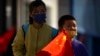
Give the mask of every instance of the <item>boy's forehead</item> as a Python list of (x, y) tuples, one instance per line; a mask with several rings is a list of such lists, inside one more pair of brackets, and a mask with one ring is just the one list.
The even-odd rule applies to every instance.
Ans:
[(65, 23), (76, 23), (76, 20), (65, 20)]
[(74, 20), (66, 20), (64, 23), (64, 25), (77, 25), (76, 21)]

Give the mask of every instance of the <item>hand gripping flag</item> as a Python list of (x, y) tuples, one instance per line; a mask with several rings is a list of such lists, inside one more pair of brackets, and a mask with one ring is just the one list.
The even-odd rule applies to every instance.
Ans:
[(73, 50), (70, 38), (69, 38), (67, 33), (64, 32), (66, 31), (63, 31), (59, 33), (55, 38), (56, 39), (54, 39), (45, 47), (39, 52), (35, 55), (37, 56), (74, 56)]

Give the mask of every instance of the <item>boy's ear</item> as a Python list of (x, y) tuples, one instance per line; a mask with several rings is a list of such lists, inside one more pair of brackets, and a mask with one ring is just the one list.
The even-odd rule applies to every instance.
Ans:
[(59, 27), (59, 31), (61, 32), (62, 31), (66, 31), (66, 29), (61, 27)]

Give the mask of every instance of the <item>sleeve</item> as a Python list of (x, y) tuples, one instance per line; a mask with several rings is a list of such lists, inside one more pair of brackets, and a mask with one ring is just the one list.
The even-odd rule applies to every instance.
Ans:
[(25, 51), (24, 46), (25, 48), (24, 41), (24, 40), (22, 28), (20, 28), (15, 37), (12, 44), (13, 55), (16, 56), (24, 56)]
[(80, 54), (79, 52), (80, 55), (78, 56), (89, 56), (89, 54), (87, 48), (85, 47), (86, 46), (81, 43), (79, 46), (79, 50)]

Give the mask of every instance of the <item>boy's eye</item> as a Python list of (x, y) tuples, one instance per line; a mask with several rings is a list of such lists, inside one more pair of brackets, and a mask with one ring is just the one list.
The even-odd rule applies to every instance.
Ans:
[(68, 28), (77, 27), (74, 25), (70, 25), (68, 26), (66, 27)]
[(69, 25), (66, 27), (73, 27), (73, 25)]

